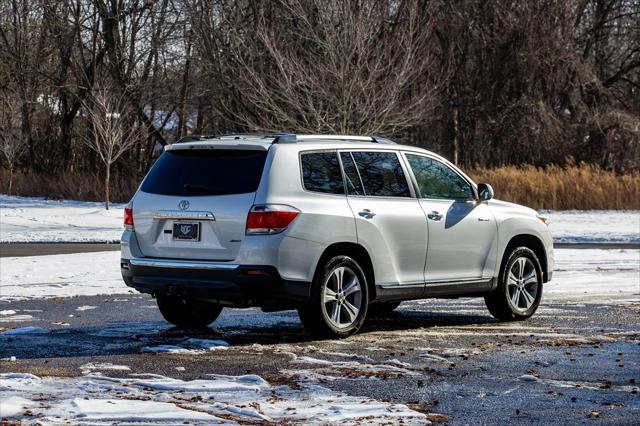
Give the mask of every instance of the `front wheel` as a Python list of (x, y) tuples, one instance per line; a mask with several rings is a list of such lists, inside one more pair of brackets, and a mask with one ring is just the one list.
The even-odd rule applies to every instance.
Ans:
[(355, 260), (346, 256), (337, 256), (330, 259), (323, 265), (314, 278), (310, 302), (298, 309), (299, 316), (305, 328), (313, 335), (325, 337), (346, 337), (357, 332), (363, 324), (367, 312), (368, 298), (368, 291), (366, 279), (364, 272)]
[(216, 304), (173, 296), (157, 296), (157, 303), (161, 313), (168, 322), (180, 328), (203, 328), (215, 321), (222, 311), (222, 306)]
[(494, 317), (502, 321), (521, 320), (531, 317), (538, 308), (542, 296), (543, 278), (542, 271), (539, 260), (533, 251), (526, 247), (518, 247), (511, 251), (507, 260), (503, 264), (497, 289), (485, 297), (486, 306)]

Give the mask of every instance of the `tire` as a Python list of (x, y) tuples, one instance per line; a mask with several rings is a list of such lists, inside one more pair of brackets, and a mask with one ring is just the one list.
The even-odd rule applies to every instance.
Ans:
[(543, 277), (541, 265), (535, 253), (527, 247), (517, 247), (510, 252), (506, 260), (502, 262), (498, 285), (497, 289), (485, 296), (485, 302), (489, 311), (497, 320), (504, 321), (523, 320), (532, 316), (536, 311), (541, 300), (543, 285)]
[(165, 320), (174, 325), (180, 328), (205, 328), (218, 318), (222, 310), (222, 306), (215, 304), (173, 296), (157, 296), (157, 303), (161, 313)]
[(299, 316), (304, 327), (311, 334), (318, 337), (343, 338), (351, 335), (357, 332), (363, 324), (367, 313), (368, 297), (368, 290), (365, 273), (355, 260), (347, 256), (337, 256), (330, 259), (320, 266), (314, 277), (312, 285), (310, 301), (298, 309)]
[(370, 317), (383, 317), (387, 316), (402, 303), (398, 301), (396, 302), (385, 302), (372, 304), (368, 307), (368, 311), (367, 315)]

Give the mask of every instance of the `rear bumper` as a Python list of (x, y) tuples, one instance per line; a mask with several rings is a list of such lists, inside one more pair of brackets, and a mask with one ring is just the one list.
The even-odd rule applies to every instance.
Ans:
[(156, 295), (176, 295), (215, 302), (225, 305), (241, 307), (254, 306), (270, 307), (293, 306), (309, 300), (311, 283), (307, 282), (286, 280), (282, 278), (275, 267), (258, 265), (241, 265), (216, 262), (190, 261), (144, 258), (134, 258), (130, 259), (121, 259), (121, 272), (126, 285), (144, 293)]

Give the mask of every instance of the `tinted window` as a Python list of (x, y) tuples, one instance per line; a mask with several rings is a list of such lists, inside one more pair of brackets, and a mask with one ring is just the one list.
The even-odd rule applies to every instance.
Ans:
[(266, 151), (192, 149), (165, 151), (157, 161), (148, 174), (143, 183), (141, 190), (148, 193), (183, 196), (214, 195), (222, 195), (255, 192), (259, 184), (266, 156)]
[(355, 164), (350, 153), (341, 153), (341, 159), (345, 176), (346, 183), (347, 189), (347, 193), (351, 195), (364, 195), (361, 181)]
[(407, 182), (399, 160), (396, 154), (392, 152), (353, 152), (352, 155), (357, 167), (364, 186), (365, 195), (370, 196), (403, 197), (411, 197)]
[(343, 194), (344, 190), (343, 181), (338, 159), (336, 152), (327, 152), (323, 153), (310, 153), (301, 155), (303, 179), (305, 189), (310, 191), (334, 194)]
[(450, 168), (446, 165), (432, 158), (417, 155), (407, 154), (406, 157), (411, 167), (416, 179), (422, 198), (452, 199), (457, 200), (468, 200), (473, 198), (473, 192), (470, 184)]

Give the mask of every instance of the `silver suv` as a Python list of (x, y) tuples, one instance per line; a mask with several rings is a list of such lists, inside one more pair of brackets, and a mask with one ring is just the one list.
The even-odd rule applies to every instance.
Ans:
[(501, 321), (530, 318), (540, 303), (543, 284), (551, 279), (554, 263), (551, 235), (543, 217), (528, 208), (494, 199), (490, 184), (477, 184), (444, 158), (426, 150), (397, 144), (378, 137), (282, 134), (278, 135), (235, 135), (192, 140), (168, 146), (150, 171), (125, 211), (125, 229), (122, 239), (121, 272), (127, 286), (155, 296), (164, 319), (179, 327), (204, 327), (215, 321), (224, 306), (239, 307), (259, 306), (265, 311), (296, 309), (305, 328), (317, 336), (344, 337), (359, 330), (367, 316), (388, 314), (404, 300), (437, 297), (483, 297), (491, 314)]

